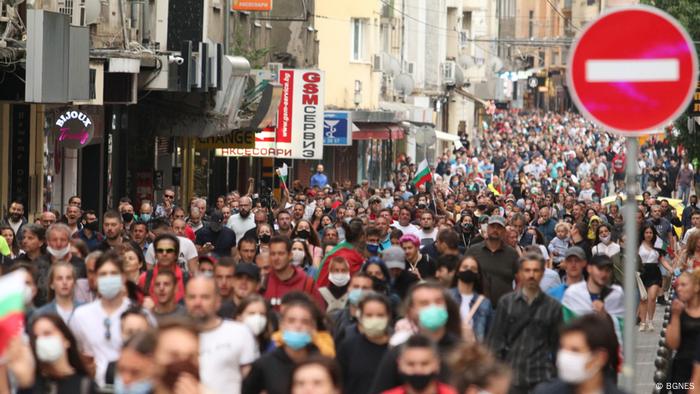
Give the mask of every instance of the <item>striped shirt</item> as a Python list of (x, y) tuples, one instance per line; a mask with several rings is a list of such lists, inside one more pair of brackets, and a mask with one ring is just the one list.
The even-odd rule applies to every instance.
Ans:
[(513, 385), (531, 387), (536, 384), (552, 379), (555, 375), (555, 357), (559, 343), (559, 328), (562, 323), (562, 313), (561, 306), (556, 300), (545, 294), (540, 292), (530, 305), (520, 289), (501, 297), (496, 312), (487, 341), (490, 347), (498, 357), (510, 364), (513, 370)]

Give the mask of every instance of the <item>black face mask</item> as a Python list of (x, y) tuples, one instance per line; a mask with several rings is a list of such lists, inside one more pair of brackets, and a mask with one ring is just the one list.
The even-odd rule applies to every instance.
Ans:
[(122, 213), (122, 218), (124, 222), (131, 222), (133, 219), (134, 215), (131, 213)]
[(482, 204), (481, 204), (477, 206), (477, 208), (479, 211), (483, 211), (487, 210), (487, 206)]
[(266, 244), (270, 242), (271, 236), (268, 234), (264, 234), (259, 237), (259, 241)]
[(463, 282), (466, 283), (474, 283), (477, 281), (478, 277), (477, 273), (474, 272), (470, 270), (467, 270), (463, 271), (459, 271), (458, 274), (458, 279)]
[(471, 223), (462, 223), (462, 226), (463, 232), (467, 233), (471, 233), (473, 231), (474, 227), (475, 226)]
[(96, 221), (88, 223), (86, 223), (84, 224), (84, 228), (85, 228), (93, 232), (98, 230), (98, 222)]
[(400, 373), (400, 376), (404, 382), (413, 388), (417, 391), (422, 391), (432, 382), (436, 379), (436, 373), (424, 374), (408, 374)]
[(310, 236), (310, 231), (308, 230), (298, 230), (297, 233), (298, 237), (305, 240), (309, 238)]
[(420, 203), (417, 205), (419, 209), (425, 209), (427, 207), (426, 204), (422, 203)]

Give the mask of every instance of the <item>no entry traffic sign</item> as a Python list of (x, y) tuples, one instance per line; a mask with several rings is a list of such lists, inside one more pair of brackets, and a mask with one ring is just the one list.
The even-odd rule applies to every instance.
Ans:
[(645, 6), (617, 9), (603, 15), (588, 25), (579, 35), (570, 50), (567, 71), (567, 80), (571, 94), (580, 111), (591, 120), (612, 131), (628, 136), (643, 134), (667, 125), (682, 113), (694, 93), (698, 71), (697, 57), (693, 43), (688, 34), (675, 19), (660, 10)]

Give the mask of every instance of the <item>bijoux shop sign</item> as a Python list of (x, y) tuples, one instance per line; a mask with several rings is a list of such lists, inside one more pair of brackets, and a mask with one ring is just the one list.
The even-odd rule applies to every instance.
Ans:
[(85, 146), (92, 140), (94, 133), (94, 126), (92, 121), (86, 113), (76, 110), (68, 110), (60, 115), (55, 123), (55, 127), (57, 134), (57, 139), (65, 148), (78, 149)]

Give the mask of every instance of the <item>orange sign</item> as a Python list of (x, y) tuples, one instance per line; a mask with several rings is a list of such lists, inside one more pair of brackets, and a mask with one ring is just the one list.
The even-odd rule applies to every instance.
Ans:
[(271, 11), (272, 7), (272, 0), (234, 0), (232, 6), (233, 10), (240, 11)]

